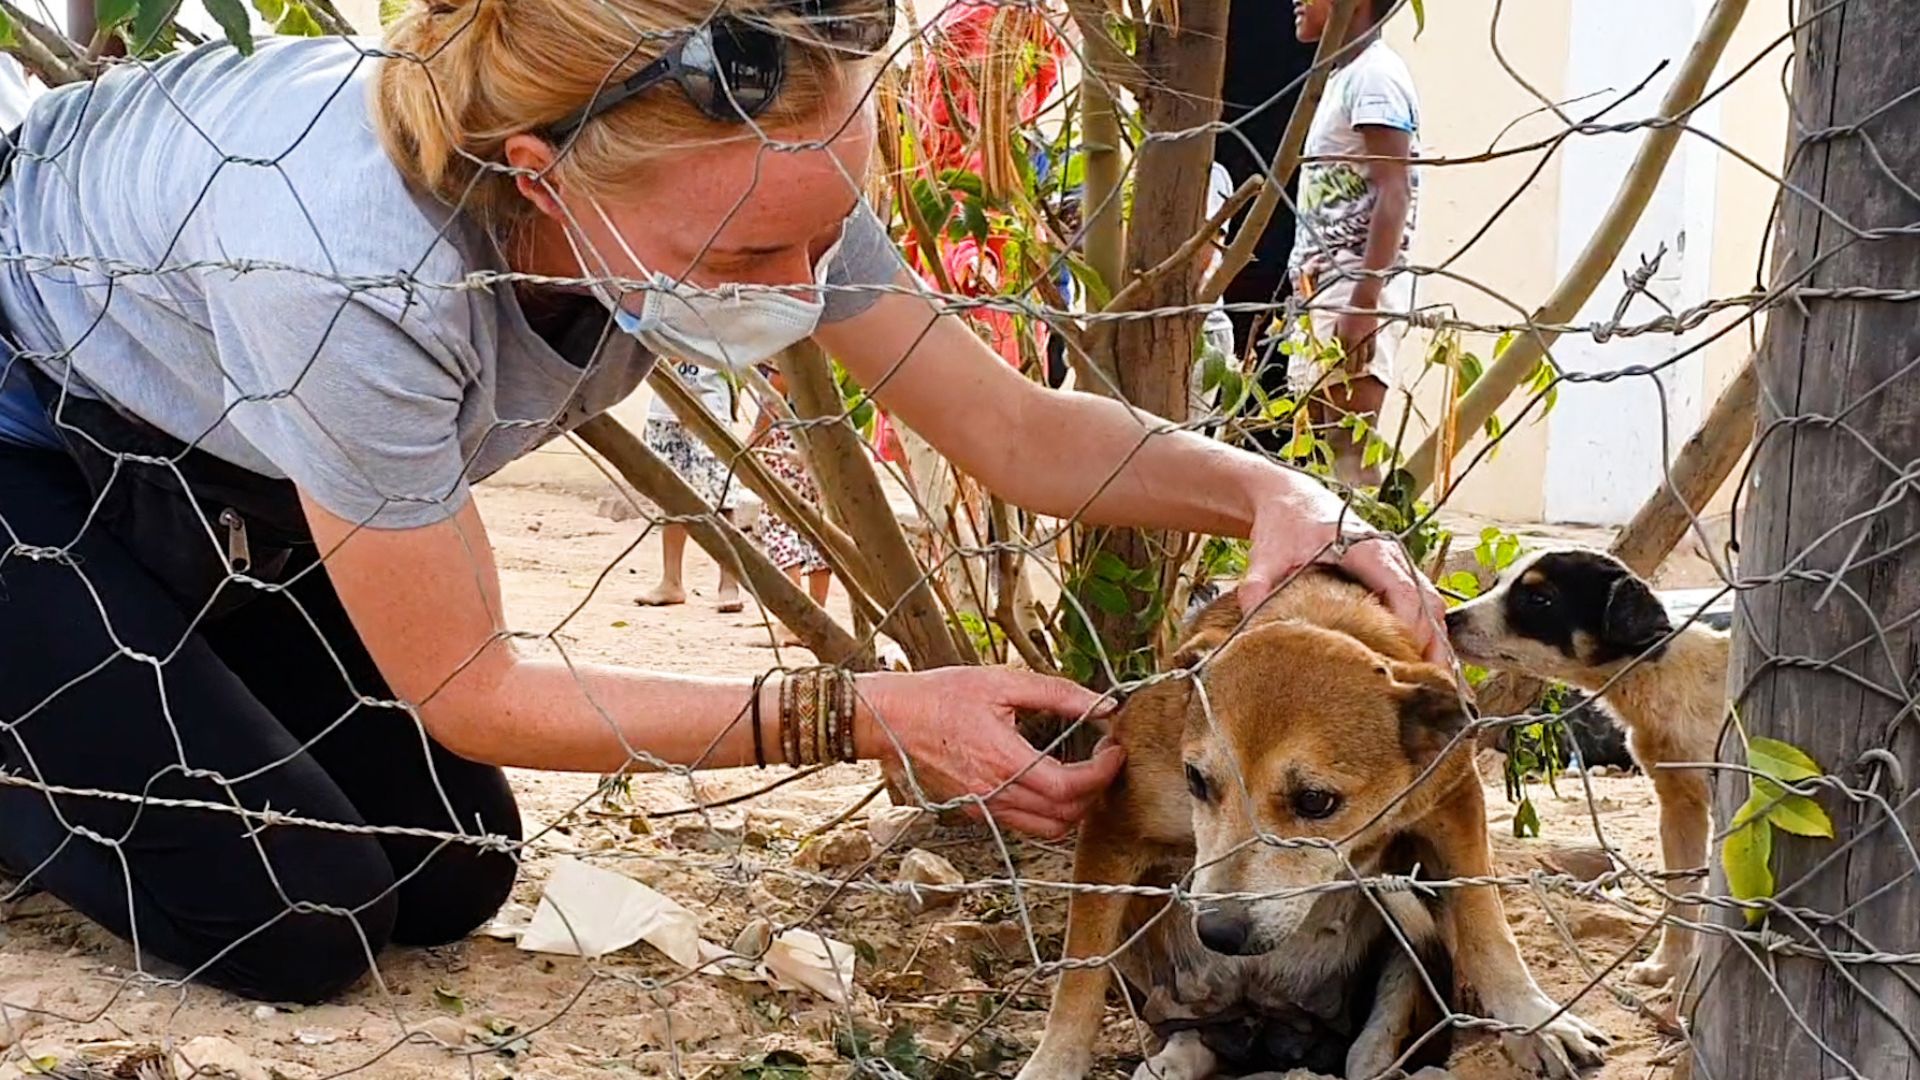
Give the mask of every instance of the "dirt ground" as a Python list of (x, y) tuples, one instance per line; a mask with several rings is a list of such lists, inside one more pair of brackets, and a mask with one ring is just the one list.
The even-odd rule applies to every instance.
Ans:
[[(831, 888), (832, 878), (879, 886), (894, 882), (906, 842), (861, 866), (796, 869), (821, 850), (859, 849), (865, 823), (883, 797), (795, 857), (802, 839), (871, 791), (874, 771), (842, 765), (702, 818), (673, 810), (755, 790), (773, 777), (748, 770), (704, 774), (695, 792), (684, 779), (646, 778), (612, 804), (595, 795), (595, 777), (515, 774), (532, 842), (514, 900), (530, 909), (559, 857), (578, 857), (638, 878), (698, 913), (703, 937), (726, 946), (752, 917), (806, 927), (855, 946), (857, 993), (851, 1005), (707, 974), (689, 975), (644, 943), (593, 962), (520, 951), (509, 941), (480, 936), (442, 950), (393, 950), (380, 957), (378, 973), (334, 1005), (288, 1010), (130, 977), (132, 950), (39, 895), (0, 910), (0, 1047), (10, 1045), (0, 1075), (141, 1076), (140, 1065), (176, 1048), (208, 1074), (295, 1080), (348, 1075), (386, 1078), (833, 1075), (845, 1071), (849, 1022), (869, 1033), (876, 1053), (891, 1030), (894, 1061), (933, 1061), (978, 1028), (958, 1058), (1009, 1075), (1033, 1044), (1043, 1022), (1046, 985), (1022, 982), (1036, 959), (1058, 958), (1065, 903), (1066, 848), (1013, 841), (1006, 860), (982, 834), (942, 830), (914, 842), (950, 860), (970, 880), (1021, 878), (1023, 889), (980, 888), (949, 909), (912, 913), (905, 896), (873, 888)], [(690, 552), (691, 603), (676, 609), (641, 609), (631, 602), (658, 574), (658, 541), (635, 542), (645, 523), (607, 521), (589, 493), (490, 486), (479, 497), (497, 547), (513, 627), (548, 634), (568, 656), (716, 675), (758, 673), (773, 659), (768, 630), (749, 615), (716, 613), (713, 564)], [(1490, 824), (1502, 873), (1543, 872), (1555, 849), (1608, 842), (1639, 866), (1657, 866), (1651, 787), (1638, 778), (1590, 777), (1591, 805), (1577, 776), (1535, 793), (1545, 835), (1516, 841), (1496, 762), (1487, 770)], [(1632, 948), (1648, 923), (1619, 903), (1572, 898), (1563, 891), (1507, 889), (1506, 908), (1537, 979), (1562, 1001)], [(1599, 989), (1581, 998), (1576, 1008), (1614, 1038), (1606, 1080), (1653, 1076), (1661, 1040), (1650, 1024)], [(1128, 1076), (1140, 1047), (1118, 1009), (1112, 1009), (1096, 1076)], [(1468, 1037), (1453, 1066), (1461, 1080), (1517, 1076), (1489, 1040)], [(1696, 558), (1663, 575), (1664, 585), (1708, 584)], [(1604, 542), (1598, 530), (1551, 530), (1555, 536)], [(808, 1066), (785, 1072), (755, 1065), (767, 1056)]]

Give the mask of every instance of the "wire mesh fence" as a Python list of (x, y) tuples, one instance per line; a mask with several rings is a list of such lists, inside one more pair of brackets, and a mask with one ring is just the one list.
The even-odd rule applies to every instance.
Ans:
[[(10, 53), (49, 86), (8, 139), (0, 211), (0, 1076), (1199, 1076), (1413, 1072), (1431, 1058), (1459, 1078), (1593, 1066), (1601, 1076), (1899, 1075), (1916, 1049), (1906, 731), (1913, 698), (1914, 17), (1898, 0), (1634, 6), (1304, 2), (1265, 18), (1326, 20), (1254, 101), (1233, 99), (1249, 31), (1208, 0), (1131, 5), (448, 1), (385, 11), (393, 35), (348, 37), (349, 15), (322, 1), (97, 4), (90, 42), (45, 9), (2, 3)], [(1346, 274), (1273, 265), (1271, 234), (1295, 249), (1349, 250), (1404, 165), (1372, 144), (1327, 154), (1311, 119), (1351, 97), (1383, 16), (1388, 42), (1412, 62), (1406, 252)], [(1266, 613), (1242, 616), (1231, 599), (1264, 544), (1259, 525), (1193, 493), (1202, 437), (1311, 478), (1347, 503), (1300, 550)], [(1438, 584), (1463, 663), (1449, 673), (1420, 664), (1406, 629), (1298, 566), (1345, 559), (1403, 565)], [(691, 540), (740, 585), (725, 612), (676, 566), (635, 610), (634, 577)], [(1057, 723), (1030, 692), (967, 669), (1013, 666), (1094, 686)], [(1109, 733), (1127, 750), (1127, 779), (1097, 799), (1064, 766)], [(1043, 756), (1006, 765), (981, 726), (1016, 725)], [(647, 382), (656, 405), (639, 436), (605, 412)], [(527, 465), (573, 454), (608, 504)], [(1500, 525), (1540, 516), (1628, 521), (1619, 533)], [(1681, 545), (1701, 587), (1655, 593)], [(839, 762), (829, 742), (859, 730), (864, 762)], [(1257, 527), (1249, 544), (1199, 534), (1214, 524)]]

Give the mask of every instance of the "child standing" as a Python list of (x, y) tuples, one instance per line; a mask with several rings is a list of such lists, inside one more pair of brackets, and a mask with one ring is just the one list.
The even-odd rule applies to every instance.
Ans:
[[(818, 605), (826, 606), (831, 584), (831, 572), (825, 558), (795, 527), (767, 508), (759, 515), (753, 531), (770, 560), (798, 586), (804, 575), (807, 592)], [(786, 483), (798, 497), (812, 505), (820, 504), (819, 492), (789, 429), (775, 424), (772, 409), (760, 408), (749, 444), (773, 474)], [(767, 364), (759, 369), (776, 391), (785, 397), (788, 384), (775, 365)], [(777, 638), (782, 646), (800, 644), (798, 637), (783, 625)]]
[[(1407, 64), (1380, 38), (1380, 22), (1394, 0), (1362, 0), (1347, 32), (1347, 59), (1328, 79), (1305, 143), (1295, 239), (1288, 268), (1295, 294), (1307, 304), (1312, 334), (1289, 359), (1289, 388), (1296, 398), (1310, 393), (1309, 418), (1323, 432), (1346, 414), (1359, 415), (1370, 429), (1377, 424), (1405, 323), (1393, 317), (1411, 311), (1413, 275), (1402, 272), (1417, 218), (1419, 102)], [(1335, 448), (1335, 477), (1346, 484), (1379, 484), (1380, 467), (1364, 467), (1365, 442), (1338, 430), (1327, 435)], [(1301, 42), (1318, 41), (1324, 32), (1333, 0), (1295, 0), (1295, 32)], [(1345, 361), (1335, 370), (1319, 362), (1319, 347), (1338, 341)]]
[[(683, 425), (657, 393), (651, 402), (642, 441), (669, 465), (727, 520), (731, 521), (734, 504), (733, 480), (726, 466)], [(663, 573), (659, 584), (636, 600), (642, 606), (668, 606), (686, 603), (683, 567), (688, 534), (684, 525), (669, 523), (662, 528)], [(724, 421), (733, 417), (731, 389), (723, 375), (717, 370), (684, 360), (675, 362), (673, 370), (700, 399), (707, 410)], [(720, 572), (718, 610), (726, 614), (743, 610), (736, 580), (723, 566)]]

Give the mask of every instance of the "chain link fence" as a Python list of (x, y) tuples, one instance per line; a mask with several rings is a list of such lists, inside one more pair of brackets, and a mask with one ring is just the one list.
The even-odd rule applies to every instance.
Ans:
[[(248, 62), (301, 68), (277, 101), (229, 100), (165, 77), (170, 53), (252, 17), (236, 3), (100, 5), (93, 41), (68, 41), (55, 13), (3, 3), (16, 56), (47, 83), (117, 80), (116, 107), (88, 111), (84, 84), (59, 91), (78, 127), (15, 133), (5, 207), (8, 388), (31, 384), (56, 418), (57, 446), (30, 449), (1, 416), (4, 634), (0, 675), (0, 1076), (1012, 1076), (1037, 1045), (1055, 979), (1114, 958), (1065, 955), (1065, 910), (1077, 894), (1164, 902), (1166, 920), (1218, 905), (1359, 893), (1384, 912), (1409, 896), (1436, 910), (1495, 886), (1533, 979), (1613, 1042), (1599, 1076), (1902, 1076), (1915, 1053), (1911, 751), (1916, 170), (1914, 56), (1920, 23), (1900, 0), (1641, 6), (1664, 59), (1622, 81), (1584, 69), (1634, 33), (1629, 13), (1502, 3), (1381, 5), (1420, 89), (1419, 215), (1385, 416), (1345, 427), (1269, 377), (1327, 345), (1290, 336), (1311, 305), (1293, 294), (1250, 300), (1226, 290), (1270, 216), (1292, 217), (1309, 109), (1351, 54), (1327, 44), (1266, 105), (1192, 97), (1222, 64), (1225, 3), (920, 5), (905, 11), (866, 91), (881, 139), (872, 176), (844, 174), (915, 268), (913, 285), (822, 284), (823, 295), (911, 294), (963, 319), (1029, 378), (1130, 400), (1200, 433), (1330, 479), (1337, 439), (1351, 438), (1385, 483), (1333, 486), (1460, 602), (1561, 533), (1497, 524), (1589, 484), (1649, 500), (1621, 533), (1581, 532), (1649, 579), (1678, 544), (1696, 545), (1705, 587), (1676, 602), (1670, 637), (1542, 707), (1539, 684), (1470, 669), (1477, 707), (1440, 756), (1478, 761), (1493, 859), (1488, 874), (1381, 873), (1353, 844), (1249, 833), (1235, 852), (1328, 854), (1326, 885), (1208, 895), (1185, 866), (1134, 885), (1075, 884), (1072, 844), (1018, 834), (979, 796), (939, 800), (911, 768), (707, 769), (709, 750), (630, 746), (628, 767), (605, 776), (488, 770), (433, 742), (421, 713), (501, 641), (568, 675), (618, 731), (598, 665), (631, 663), (703, 675), (1004, 662), (1074, 677), (1129, 702), (1196, 678), (1167, 664), (1182, 616), (1232, 588), (1244, 546), (1110, 530), (1013, 508), (952, 467), (825, 355), (802, 348), (734, 380), (739, 421), (717, 415), (671, 370), (648, 377), (654, 395), (720, 469), (703, 483), (598, 411), (621, 378), (604, 360), (525, 375), (566, 387), (551, 415), (485, 415), (460, 464), (476, 475), (528, 442), (583, 451), (631, 524), (596, 518), (576, 486), (499, 481), (475, 490), (486, 520), (441, 567), (499, 613), (494, 637), (462, 646), (438, 681), (396, 693), (365, 649), (283, 487), (262, 513), (233, 510), (268, 415), (354, 460), (413, 434), (327, 411), (334, 364), (381, 364), (383, 339), (357, 320), (369, 305), (395, 325), (481, 311), (486, 296), (664, 285), (558, 271), (549, 259), (449, 267), (442, 235), (420, 252), (383, 252), (312, 185), (381, 185), (296, 158), (380, 65), (425, 63), (356, 37), (332, 4), (285, 2), (252, 11), (305, 45)], [(1601, 765), (1594, 697), (1679, 684), (1717, 687), (1708, 865), (1663, 859), (1653, 778)], [(675, 526), (743, 580), (745, 613), (632, 610), (628, 581)], [(1453, 1035), (1452, 1076), (1514, 1076), (1502, 1039), (1529, 1027), (1487, 1014), (1404, 939), (1436, 1016), (1399, 1058)], [(150, 394), (200, 395), (201, 431), (133, 439), (87, 385), (106, 355), (162, 364)], [(232, 355), (268, 324), (311, 329), (308, 358), (188, 386), (167, 350)], [(1092, 1074), (1168, 1065), (1140, 1015), (1165, 1005), (1137, 986), (1109, 1003)], [(740, 508), (785, 520), (837, 582), (824, 610), (763, 550)], [(313, 257), (283, 263), (215, 252), (222, 213), (266, 226), (251, 192)], [(131, 162), (98, 153), (99, 125), (173, 111), (179, 142)], [(1692, 930), (1701, 963), (1664, 990), (1626, 978), (1666, 925)], [(115, 212), (113, 173), (131, 168), (181, 199), (172, 219)], [(1208, 148), (1239, 142), (1271, 169), (1203, 200)], [(325, 281), (329, 311), (278, 309), (247, 282)], [(1730, 672), (1679, 644), (1731, 607)], [(607, 87), (703, 18), (635, 34)], [(505, 172), (537, 199), (542, 163), (469, 161), (475, 192)], [(506, 5), (485, 0), (420, 8), (498, 35)], [(808, 153), (845, 136), (754, 131), (765, 155)], [(1063, 757), (1089, 745), (1087, 718), (1029, 735)], [(565, 319), (535, 300), (485, 348)], [(449, 500), (449, 491), (399, 488), (369, 518)], [(1210, 313), (1238, 324), (1233, 351), (1203, 348)], [(1750, 145), (1771, 100), (1784, 159)], [(231, 858), (211, 866), (175, 846), (215, 839)], [(277, 150), (241, 117), (276, 115)], [(1566, 64), (1521, 49), (1570, 39)], [(966, 167), (936, 170), (942, 137)], [(1471, 49), (1454, 69), (1422, 50)], [(1333, 5), (1336, 29), (1367, 3)]]

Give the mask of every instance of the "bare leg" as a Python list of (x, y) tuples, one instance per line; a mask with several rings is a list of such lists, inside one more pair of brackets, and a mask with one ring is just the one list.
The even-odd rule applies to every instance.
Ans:
[[(742, 611), (743, 606), (739, 593), (739, 584), (725, 564), (721, 564), (717, 609), (722, 613), (734, 613)], [(721, 517), (728, 522), (733, 521), (733, 512), (729, 511), (721, 511)]]
[[(1710, 798), (1705, 775), (1698, 771), (1649, 768), (1658, 800), (1663, 869), (1670, 875), (1703, 868), (1708, 861), (1711, 836)], [(1660, 986), (1683, 974), (1694, 947), (1694, 933), (1669, 923), (1663, 926), (1653, 956), (1629, 968), (1628, 977), (1637, 983)], [(1695, 904), (1672, 903), (1666, 906), (1668, 915), (1679, 920), (1698, 921), (1699, 907)], [(1672, 893), (1699, 892), (1701, 877), (1669, 878), (1665, 887)]]
[(824, 608), (827, 603), (831, 586), (832, 576), (830, 571), (821, 570), (807, 573), (807, 589), (814, 602)]
[(656, 587), (637, 598), (636, 602), (643, 606), (671, 606), (685, 603), (686, 597), (682, 578), (685, 549), (688, 535), (684, 525), (668, 524), (663, 527), (662, 542), (663, 565), (661, 581)]

